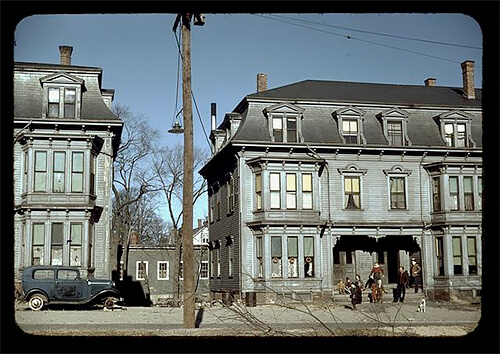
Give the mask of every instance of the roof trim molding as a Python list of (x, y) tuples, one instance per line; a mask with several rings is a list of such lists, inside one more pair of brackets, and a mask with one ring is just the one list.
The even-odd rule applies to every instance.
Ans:
[(39, 79), (42, 84), (48, 83), (61, 84), (75, 84), (84, 85), (85, 81), (85, 80), (82, 79), (69, 74), (64, 72), (60, 73), (57, 73), (46, 76)]
[(284, 102), (286, 103), (280, 103), (267, 107), (263, 110), (263, 112), (267, 117), (269, 113), (295, 113), (301, 116), (305, 109), (296, 105), (288, 103)]

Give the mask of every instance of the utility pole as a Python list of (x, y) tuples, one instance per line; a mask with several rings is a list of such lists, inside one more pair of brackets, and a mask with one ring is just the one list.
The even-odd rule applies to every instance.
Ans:
[[(190, 31), (191, 21), (193, 14), (186, 13), (177, 15), (173, 30), (175, 31), (180, 19), (182, 22), (182, 60), (183, 90), (183, 112), (184, 134), (184, 152), (183, 201), (182, 249), (183, 267), (183, 286), (184, 290), (183, 307), (183, 320), (184, 328), (195, 328), (195, 301), (196, 297), (195, 290), (194, 258), (193, 251), (193, 180), (194, 158), (193, 135), (192, 107), (191, 96), (191, 62)], [(195, 19), (194, 25), (204, 25), (204, 16), (200, 14), (194, 14)]]

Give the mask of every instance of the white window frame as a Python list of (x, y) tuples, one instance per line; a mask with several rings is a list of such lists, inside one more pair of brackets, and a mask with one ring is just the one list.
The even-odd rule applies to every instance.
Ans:
[[(391, 146), (412, 146), (411, 142), (408, 136), (408, 131), (407, 126), (409, 113), (405, 111), (398, 108), (392, 108), (376, 115), (377, 118), (382, 122), (383, 132), (386, 139)], [(397, 122), (401, 123), (401, 144), (392, 144), (389, 133), (388, 125), (392, 122)]]
[[(199, 273), (200, 275), (200, 279), (209, 279), (210, 276), (209, 271), (209, 261), (201, 261), (200, 264), (200, 269)], [(206, 264), (206, 277), (202, 276), (202, 265), (205, 264)]]
[[(464, 148), (477, 147), (471, 136), (471, 122), (472, 118), (470, 114), (464, 112), (458, 111), (452, 111), (439, 115), (437, 118), (439, 122), (441, 135), (444, 142), (447, 147), (458, 148)], [(457, 146), (458, 138), (457, 130), (458, 124), (465, 124), (464, 146)], [(453, 127), (453, 140), (451, 144), (448, 143), (446, 137), (447, 136), (446, 129), (446, 125), (451, 124)]]
[[(383, 170), (384, 174), (385, 174), (387, 179), (388, 203), (388, 210), (392, 211), (405, 210), (409, 210), (409, 205), (408, 182), (408, 178), (412, 172), (409, 170), (405, 170), (400, 166), (394, 166), (389, 170)], [(404, 188), (405, 208), (392, 208), (391, 191), (391, 183), (390, 185), (391, 178), (404, 178)]]
[[(169, 261), (157, 261), (157, 280), (169, 280), (169, 270), (170, 272), (169, 265)], [(160, 274), (161, 269), (161, 265), (164, 265), (162, 264), (166, 264), (166, 277), (162, 277)]]
[[(335, 111), (331, 114), (337, 122), (339, 136), (343, 144), (350, 145), (363, 145), (367, 143), (364, 134), (363, 124), (366, 111), (355, 107), (349, 106), (350, 107), (345, 107)], [(344, 121), (349, 120), (350, 121), (357, 120), (357, 136), (355, 144), (347, 143), (344, 134)]]
[[(345, 169), (338, 169), (338, 171), (341, 175), (342, 183), (342, 210), (347, 211), (359, 211), (364, 210), (363, 203), (364, 196), (363, 189), (363, 176), (366, 174), (367, 170), (363, 170), (352, 164), (351, 165), (347, 165)], [(359, 184), (360, 208), (347, 208), (345, 200), (345, 177), (359, 177)]]
[[(136, 280), (146, 280), (146, 277), (148, 277), (148, 261), (136, 261)], [(139, 264), (141, 263), (145, 263), (145, 276), (144, 278), (140, 278), (139, 275)]]
[[(304, 141), (302, 133), (302, 122), (304, 109), (295, 105), (287, 103), (281, 103), (266, 108), (263, 112), (267, 118), (270, 137), (272, 142), (282, 143), (286, 144), (291, 143), (303, 143)], [(295, 119), (296, 130), (295, 137), (295, 141), (288, 141), (288, 119)], [(282, 142), (277, 142), (274, 135), (274, 121), (280, 121), (281, 126)]]

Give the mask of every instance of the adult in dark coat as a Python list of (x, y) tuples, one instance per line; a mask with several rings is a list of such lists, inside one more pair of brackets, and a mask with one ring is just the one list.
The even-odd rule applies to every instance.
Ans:
[(397, 283), (396, 296), (394, 299), (394, 302), (404, 302), (405, 294), (406, 290), (406, 286), (408, 282), (408, 275), (405, 271), (403, 266), (400, 266), (399, 269), (396, 282)]
[(413, 257), (411, 261), (412, 265), (410, 267), (410, 284), (414, 282), (415, 286), (415, 293), (419, 292), (418, 291), (419, 285), (423, 292), (422, 283), (421, 272), (421, 268)]
[(373, 275), (370, 275), (365, 285), (365, 289), (369, 290), (368, 291), (368, 297), (371, 304), (373, 302), (373, 298), (371, 290), (372, 288), (372, 284), (376, 283), (375, 282)]

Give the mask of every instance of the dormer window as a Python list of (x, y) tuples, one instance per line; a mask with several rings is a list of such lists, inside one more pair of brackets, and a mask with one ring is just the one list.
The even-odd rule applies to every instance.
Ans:
[(471, 118), (469, 114), (457, 111), (452, 111), (438, 116), (437, 118), (443, 140), (447, 146), (452, 147), (464, 148), (465, 147), (474, 147), (475, 144), (471, 137), (470, 130), (470, 124)]
[(363, 133), (363, 118), (366, 112), (360, 109), (352, 107), (346, 107), (333, 112), (333, 116), (337, 121), (339, 132), (341, 139), (344, 144), (354, 144), (352, 145), (366, 144), (366, 140)]
[(75, 118), (76, 90), (75, 88), (70, 88), (48, 87), (48, 117), (53, 118)]
[(383, 129), (384, 135), (388, 142), (392, 146), (407, 146), (412, 145), (407, 135), (407, 125), (408, 113), (398, 108), (394, 108), (389, 110), (382, 112), (377, 115), (377, 118), (381, 121)]
[(301, 122), (303, 109), (294, 105), (288, 104), (279, 104), (274, 106), (269, 107), (264, 110), (264, 114), (267, 116), (269, 125), (269, 133), (273, 142), (279, 142), (290, 143), (303, 142), (303, 139), (301, 131)]
[(44, 93), (44, 98), (43, 103), (44, 107), (43, 112), (43, 117), (54, 118), (59, 118), (78, 119), (80, 115), (81, 97), (84, 87), (84, 81), (83, 80), (68, 74), (62, 73), (57, 73), (40, 79)]

